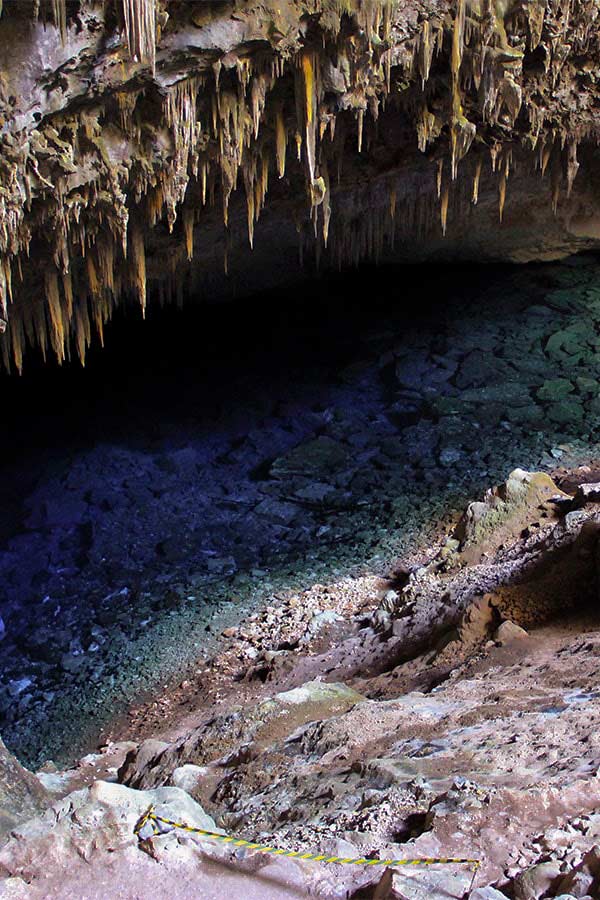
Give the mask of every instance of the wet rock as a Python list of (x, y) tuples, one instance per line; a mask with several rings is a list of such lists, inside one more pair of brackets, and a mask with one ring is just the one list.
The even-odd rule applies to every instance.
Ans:
[(459, 449), (449, 447), (441, 450), (439, 456), (440, 464), (445, 467), (449, 467), (455, 464), (464, 456), (464, 452)]
[(300, 445), (285, 456), (278, 459), (272, 464), (271, 471), (272, 476), (276, 478), (285, 478), (292, 475), (319, 476), (324, 476), (332, 474), (346, 465), (348, 461), (347, 449), (338, 442), (326, 436), (322, 436)]
[(76, 674), (84, 668), (86, 664), (86, 656), (82, 653), (76, 654), (70, 653), (62, 655), (60, 663), (62, 670), (70, 674)]
[(495, 385), (487, 385), (483, 387), (466, 390), (462, 393), (462, 398), (465, 402), (482, 404), (486, 403), (515, 404), (519, 405), (527, 402), (528, 398), (528, 389), (523, 383), (515, 381), (510, 382), (506, 382)]
[(578, 376), (574, 379), (579, 392), (584, 395), (596, 394), (598, 393), (599, 385), (597, 379), (587, 376)]
[(585, 413), (582, 405), (573, 398), (553, 403), (548, 408), (546, 414), (549, 420), (557, 425), (572, 426), (583, 422)]
[(298, 489), (293, 495), (301, 501), (312, 504), (321, 504), (326, 503), (328, 498), (336, 491), (333, 486), (323, 483), (315, 482)]
[(209, 557), (206, 562), (208, 572), (212, 575), (229, 575), (236, 571), (237, 565), (235, 560), (232, 556), (224, 558), (214, 557)]
[(295, 519), (299, 512), (298, 507), (292, 503), (279, 501), (268, 498), (259, 503), (255, 510), (258, 515), (271, 519), (276, 522), (281, 524), (288, 525)]
[(578, 323), (574, 325), (557, 331), (549, 337), (545, 345), (545, 351), (548, 355), (557, 360), (563, 360), (570, 356), (578, 357), (586, 352), (585, 342), (586, 338), (585, 329), (581, 330), (581, 325)]
[(437, 362), (425, 351), (413, 351), (397, 361), (395, 370), (398, 383), (404, 388), (422, 391), (425, 386), (441, 386), (450, 379), (456, 369), (456, 364), (448, 359), (444, 360), (445, 364), (441, 365)]
[(23, 678), (9, 681), (8, 686), (8, 694), (13, 698), (18, 696), (33, 684), (33, 680), (27, 676)]
[(546, 380), (537, 392), (538, 399), (551, 404), (563, 400), (574, 391), (574, 386), (570, 380), (562, 378)]
[(509, 381), (511, 374), (514, 378), (514, 371), (507, 362), (481, 350), (474, 350), (469, 353), (461, 363), (458, 373), (454, 381), (457, 387), (461, 389), (477, 387), (496, 382)]

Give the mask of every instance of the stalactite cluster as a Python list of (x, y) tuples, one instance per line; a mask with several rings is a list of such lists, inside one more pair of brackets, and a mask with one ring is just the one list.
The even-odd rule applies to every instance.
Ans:
[[(57, 86), (44, 87), (47, 96), (63, 94), (36, 119), (15, 115), (13, 73), (0, 71), (0, 327), (9, 324), (0, 346), (5, 368), (21, 370), (27, 344), (64, 361), (74, 350), (83, 362), (94, 331), (100, 333), (122, 295), (135, 297), (144, 312), (148, 296), (148, 241), (154, 228), (166, 226), (179, 242), (162, 274), (172, 282), (203, 261), (195, 253), (205, 220), (221, 208), (225, 268), (232, 239), (230, 203), (237, 190), (244, 192), (249, 246), (272, 184), (288, 179), (298, 197), (288, 203), (303, 251), (326, 252), (340, 265), (376, 257), (401, 234), (447, 231), (455, 205), (478, 202), (483, 178), (496, 184), (499, 226), (504, 215), (514, 161), (525, 158), (549, 183), (553, 210), (572, 190), (579, 166), (578, 147), (583, 142), (598, 143), (591, 98), (596, 95), (595, 75), (580, 60), (600, 60), (600, 8), (596, 0), (451, 0), (419, 4), (419, 16), (408, 17), (404, 0), (280, 0), (276, 3), (180, 4), (159, 0), (81, 1), (74, 21), (65, 0), (51, 0), (45, 40), (57, 42)], [(378, 146), (380, 123), (398, 121), (406, 157), (418, 149), (430, 186), (417, 192), (402, 177), (402, 160), (379, 182), (388, 199), (374, 210), (352, 172), (358, 158), (367, 166)], [(105, 29), (93, 45), (102, 73), (101, 87), (68, 95), (71, 73), (82, 60), (69, 52), (86, 12)], [(243, 22), (240, 38), (229, 48), (183, 54), (180, 33), (200, 35), (224, 24)], [(576, 86), (588, 90), (585, 104), (571, 101)], [(16, 27), (6, 9), (0, 27)]]

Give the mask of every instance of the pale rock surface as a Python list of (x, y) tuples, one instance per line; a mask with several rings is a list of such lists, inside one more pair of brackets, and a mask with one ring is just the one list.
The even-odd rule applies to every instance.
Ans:
[(21, 765), (0, 739), (0, 839), (18, 823), (42, 811), (48, 805), (50, 796), (47, 790), (35, 776)]
[(494, 633), (493, 638), (498, 644), (502, 645), (514, 640), (520, 640), (528, 637), (527, 631), (509, 620), (502, 623), (496, 630)]
[(506, 900), (506, 895), (491, 886), (477, 888), (470, 893), (470, 900)]

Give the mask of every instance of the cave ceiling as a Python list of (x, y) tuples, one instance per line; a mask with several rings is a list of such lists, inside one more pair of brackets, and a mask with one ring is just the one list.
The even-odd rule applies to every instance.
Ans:
[(61, 360), (84, 357), (119, 303), (133, 303), (144, 313), (147, 303), (220, 298), (280, 286), (316, 266), (341, 267), (366, 261), (497, 260), (524, 261), (555, 258), (598, 245), (600, 238), (600, 1), (596, 0), (226, 0), (199, 3), (174, 0), (5, 0), (0, 18), (0, 339), (3, 368), (19, 372), (28, 346)]

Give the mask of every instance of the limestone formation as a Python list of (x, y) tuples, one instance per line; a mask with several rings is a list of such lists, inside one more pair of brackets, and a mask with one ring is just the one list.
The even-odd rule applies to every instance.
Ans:
[(193, 3), (158, 0), (30, 0), (5, 4), (0, 21), (0, 320), (7, 333), (0, 340), (4, 367), (20, 371), (27, 345), (62, 359), (74, 354), (81, 359), (122, 298), (132, 298), (144, 312), (150, 297), (168, 300), (210, 293), (211, 297), (278, 284), (296, 274), (297, 251), (307, 264), (342, 265), (368, 259), (421, 259), (430, 257), (547, 258), (595, 244), (600, 236), (600, 212), (597, 201), (598, 65), (600, 58), (600, 8), (596, 0), (238, 0)]

